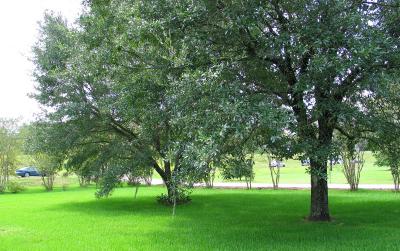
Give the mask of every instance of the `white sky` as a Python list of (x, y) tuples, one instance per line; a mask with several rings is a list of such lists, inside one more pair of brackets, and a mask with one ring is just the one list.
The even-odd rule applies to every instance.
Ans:
[(77, 17), (80, 10), (81, 0), (0, 0), (0, 117), (13, 118), (19, 118), (23, 121), (30, 121), (34, 119), (34, 114), (40, 111), (38, 104), (27, 96), (27, 94), (33, 92), (35, 83), (32, 77), (33, 64), (28, 60), (31, 56), (31, 48), (38, 36), (38, 22), (43, 19), (44, 10), (52, 10), (63, 15), (70, 23)]

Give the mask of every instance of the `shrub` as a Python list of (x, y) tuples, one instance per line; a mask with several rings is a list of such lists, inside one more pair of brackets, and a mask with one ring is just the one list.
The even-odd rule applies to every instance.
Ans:
[(173, 211), (173, 216), (175, 213), (175, 206), (177, 205), (189, 203), (192, 200), (189, 196), (191, 192), (192, 185), (183, 183), (183, 182), (178, 179), (175, 178), (174, 181), (176, 182), (172, 182), (168, 184), (165, 184), (169, 187), (168, 190), (168, 194), (161, 194), (161, 195), (157, 197), (157, 201), (162, 204), (170, 206), (173, 206), (174, 210)]
[(0, 185), (0, 193), (3, 193), (4, 192), (6, 188), (5, 185), (1, 184)]
[(25, 190), (25, 187), (19, 183), (18, 182), (10, 181), (7, 186), (8, 190), (12, 193), (17, 193), (21, 192)]
[[(166, 194), (162, 194), (159, 196), (157, 196), (157, 201), (161, 204), (169, 206), (174, 206), (174, 198)], [(187, 194), (183, 193), (179, 193), (176, 195), (176, 199), (175, 201), (176, 205), (186, 204), (187, 203), (191, 201), (191, 199)]]

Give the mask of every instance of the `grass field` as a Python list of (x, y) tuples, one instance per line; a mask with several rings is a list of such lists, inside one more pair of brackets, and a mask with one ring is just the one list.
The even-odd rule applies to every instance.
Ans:
[[(361, 174), (360, 184), (393, 184), (392, 177), (387, 167), (380, 167), (375, 165), (375, 159), (371, 152), (365, 152), (365, 165)], [(299, 160), (290, 159), (284, 161), (287, 167), (281, 168), (281, 175), (280, 184), (306, 184), (310, 183), (310, 177), (308, 173), (306, 173), (306, 167), (302, 167)], [(255, 166), (254, 164), (255, 177), (254, 182), (259, 183), (271, 183), (271, 180), (266, 157), (262, 155), (255, 155)], [(345, 184), (347, 183), (343, 174), (341, 165), (335, 165), (330, 173), (329, 171), (329, 183), (336, 184)], [(65, 178), (58, 176), (55, 181), (55, 186), (61, 187), (63, 184), (72, 185), (78, 183), (76, 176), (70, 175), (69, 177)], [(27, 187), (32, 186), (37, 186), (41, 184), (40, 178), (36, 177), (24, 178), (13, 178)], [(223, 180), (218, 173), (216, 176), (216, 181), (231, 182), (228, 180)], [(153, 178), (160, 179), (160, 177), (155, 173)]]
[(140, 189), (138, 198), (133, 200), (133, 188), (118, 188), (111, 198), (98, 200), (94, 198), (94, 188), (83, 188), (71, 187), (66, 191), (43, 192), (43, 188), (31, 188), (20, 194), (0, 194), (0, 250), (164, 250), (399, 250), (400, 195), (387, 191), (361, 191), (357, 192), (337, 191), (330, 191), (330, 205), (334, 221), (330, 223), (312, 223), (305, 220), (309, 204), (309, 190), (284, 190), (280, 191), (266, 190), (250, 190), (195, 189), (192, 195), (193, 200), (190, 204), (179, 206), (175, 218), (171, 214), (171, 208), (157, 204), (154, 198), (165, 190), (161, 187), (144, 187)]
[[(365, 164), (361, 174), (360, 184), (391, 184), (393, 183), (391, 174), (388, 167), (382, 167), (375, 165), (375, 158), (371, 152), (365, 152)], [(301, 165), (299, 160), (292, 159), (284, 160), (286, 167), (281, 168), (281, 174), (280, 183), (289, 184), (306, 184), (310, 183), (310, 176), (306, 171), (306, 167), (302, 166)], [(254, 167), (255, 177), (254, 182), (259, 183), (271, 183), (270, 173), (266, 156), (257, 154), (255, 157), (255, 163)], [(336, 184), (346, 184), (347, 182), (343, 174), (341, 165), (335, 165), (328, 175), (329, 177), (329, 183)], [(216, 176), (216, 181), (223, 182), (221, 181), (228, 182), (230, 181), (223, 180), (218, 173)], [(160, 178), (156, 173), (155, 178)]]
[[(375, 165), (375, 158), (371, 152), (366, 152), (364, 156), (365, 158), (365, 164), (361, 174), (360, 184), (391, 184), (393, 183), (391, 174), (387, 167), (380, 167)], [(310, 181), (310, 176), (306, 172), (306, 167), (302, 167), (299, 160), (290, 159), (285, 161), (286, 167), (281, 168), (281, 183), (294, 184), (308, 184)], [(255, 182), (266, 183), (264, 182), (271, 183), (270, 173), (268, 168), (266, 156), (256, 155), (255, 158), (255, 164), (254, 168), (255, 172)], [(329, 175), (329, 182), (335, 184), (347, 184), (346, 180), (343, 174), (341, 165), (335, 165)]]

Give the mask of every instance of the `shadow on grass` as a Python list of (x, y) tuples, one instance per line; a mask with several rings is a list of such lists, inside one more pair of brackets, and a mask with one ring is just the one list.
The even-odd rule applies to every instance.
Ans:
[[(77, 211), (92, 214), (107, 214), (111, 213), (116, 214), (122, 213), (137, 214), (145, 214), (149, 213), (153, 215), (158, 213), (164, 215), (166, 211), (168, 214), (172, 211), (172, 207), (165, 206), (157, 202), (157, 197), (159, 193), (141, 195), (139, 191), (139, 195), (136, 199), (132, 197), (124, 196), (113, 196), (106, 198), (96, 199), (94, 198), (90, 200), (64, 203), (53, 206), (48, 210)], [(214, 192), (209, 194), (195, 194), (191, 195), (192, 201), (187, 204), (177, 206), (177, 214), (182, 216), (189, 215), (202, 215), (212, 209), (214, 215), (217, 212), (225, 213), (228, 208), (240, 207), (244, 204), (254, 204), (254, 202), (261, 207), (268, 205), (269, 209), (275, 206), (277, 210), (288, 197), (293, 197), (290, 195), (280, 195), (276, 197), (272, 194), (251, 194), (251, 192), (241, 190), (237, 190), (230, 193), (218, 194), (218, 189)], [(159, 189), (160, 195), (163, 190)]]
[[(191, 195), (192, 202), (184, 205), (177, 206), (177, 216), (185, 218), (206, 218), (210, 216), (217, 216), (221, 218), (228, 218), (232, 217), (249, 219), (262, 217), (266, 219), (272, 219), (280, 221), (299, 221), (307, 223), (304, 219), (308, 213), (309, 207), (309, 191), (278, 191), (266, 190), (260, 191), (230, 190), (220, 193), (217, 189), (210, 192), (200, 189), (200, 193)], [(369, 191), (351, 192), (342, 191), (329, 197), (331, 198), (330, 205), (334, 219), (333, 224), (352, 218), (362, 218), (367, 214), (372, 217), (366, 217), (367, 222), (393, 222), (393, 218), (400, 218), (400, 200), (395, 200), (385, 201), (374, 198), (368, 199)], [(158, 215), (168, 215), (172, 211), (171, 207), (159, 204), (156, 200), (158, 193), (140, 195), (136, 198), (125, 196), (117, 196), (113, 197), (76, 202), (71, 202), (59, 204), (50, 208), (52, 210), (77, 211), (94, 215), (123, 214)], [(358, 195), (362, 195), (365, 199), (358, 199)], [(82, 188), (77, 188), (76, 191), (81, 191)]]
[(397, 226), (400, 219), (400, 201), (394, 197), (387, 200), (380, 199), (380, 193), (375, 192), (369, 197), (368, 192), (363, 192), (359, 194), (362, 198), (357, 198), (357, 194), (349, 194), (345, 192), (337, 192), (331, 196), (331, 209), (335, 220), (330, 223), (312, 223), (304, 220), (309, 208), (309, 193), (305, 191), (245, 191), (241, 190), (231, 191), (214, 191), (198, 190), (192, 196), (193, 201), (189, 204), (177, 207), (177, 216), (172, 217), (170, 208), (157, 203), (154, 194), (142, 194), (136, 199), (118, 196), (105, 199), (58, 204), (47, 210), (68, 211), (88, 214), (94, 217), (115, 217), (123, 221), (138, 224), (138, 218), (143, 226), (151, 226), (152, 232), (139, 234), (146, 236), (149, 242), (154, 242), (154, 249), (162, 248), (167, 243), (177, 249), (191, 249), (196, 246), (201, 250), (215, 249), (220, 250), (289, 250), (344, 249), (348, 250), (385, 249), (395, 249), (399, 246), (397, 239), (400, 235), (400, 231)]

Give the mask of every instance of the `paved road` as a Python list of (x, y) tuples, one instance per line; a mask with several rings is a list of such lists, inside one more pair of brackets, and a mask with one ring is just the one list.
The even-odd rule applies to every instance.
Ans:
[[(359, 187), (360, 189), (379, 190), (390, 190), (395, 188), (392, 184), (360, 184)], [(246, 188), (246, 183), (234, 182), (214, 182), (214, 188)], [(279, 188), (286, 189), (309, 189), (311, 184), (279, 184)], [(252, 188), (257, 189), (264, 189), (273, 188), (272, 184), (268, 183), (252, 183)], [(328, 184), (329, 189), (349, 189), (349, 184)], [(152, 184), (159, 185), (163, 184), (162, 180), (154, 179)], [(200, 184), (195, 184), (196, 187), (204, 187), (204, 184), (198, 183)]]

